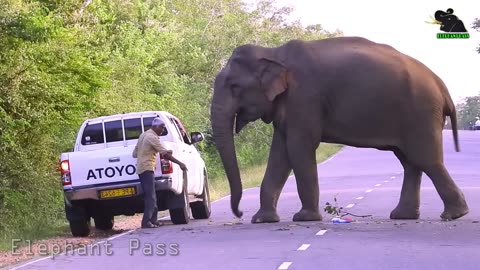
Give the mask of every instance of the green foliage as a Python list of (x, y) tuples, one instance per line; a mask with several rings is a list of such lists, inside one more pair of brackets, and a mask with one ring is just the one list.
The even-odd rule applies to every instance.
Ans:
[(476, 117), (480, 117), (480, 95), (474, 96), (465, 98), (462, 103), (456, 105), (457, 112), (458, 125), (459, 129), (470, 129), (475, 122), (476, 121)]
[[(209, 113), (213, 79), (235, 47), (247, 43), (269, 46), (275, 46), (291, 39), (316, 39), (339, 35), (341, 32), (329, 33), (318, 25), (305, 27), (296, 22), (289, 23), (286, 19), (292, 10), (275, 8), (270, 0), (263, 1), (251, 11), (247, 11), (240, 0), (149, 0), (139, 1), (105, 0), (82, 1), (64, 0), (4, 0), (0, 6), (0, 119), (0, 164), (0, 236), (23, 236), (33, 229), (44, 229), (64, 221), (62, 190), (57, 167), (59, 154), (72, 148), (78, 127), (86, 119), (102, 115), (143, 110), (167, 110), (179, 116), (189, 131), (202, 131), (208, 140), (198, 146), (213, 177), (223, 175), (223, 170), (211, 137)], [(246, 127), (236, 141), (240, 166), (245, 167), (266, 162), (272, 131), (271, 126), (256, 122)]]
[(334, 197), (334, 204), (329, 203), (331, 202), (326, 202), (324, 209), (324, 211), (333, 216), (336, 217), (340, 216), (341, 211), (342, 213), (343, 207), (338, 207), (338, 203), (336, 197)]

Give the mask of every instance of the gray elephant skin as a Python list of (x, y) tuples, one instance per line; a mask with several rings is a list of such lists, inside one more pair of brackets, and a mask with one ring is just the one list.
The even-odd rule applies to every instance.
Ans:
[(292, 40), (280, 46), (271, 48), (247, 44), (235, 48), (227, 63), (215, 78), (211, 110), (211, 121), (214, 141), (220, 155), (229, 183), (231, 194), (231, 208), (236, 217), (242, 217), (243, 212), (238, 208), (243, 192), (234, 143), (234, 132), (238, 134), (247, 123), (260, 119), (267, 124), (273, 123), (274, 130), (267, 167), (260, 189), (260, 210), (251, 218), (252, 223), (278, 222), (280, 219), (276, 209), (279, 196), (289, 175), (293, 170), (302, 207), (293, 217), (293, 221), (319, 221), (323, 219), (319, 209), (319, 189), (315, 151), (321, 142), (391, 151), (397, 157), (404, 169), (404, 177), (399, 202), (390, 214), (390, 219), (418, 219), (422, 171), (431, 179), (444, 204), (444, 209), (440, 216), (447, 221), (465, 216), (469, 211), (464, 195), (446, 170), (443, 159), (442, 132), (447, 115), (451, 120), (456, 152), (460, 151), (458, 140), (456, 110), (446, 86), (443, 81), (426, 66), (417, 60), (400, 52), (388, 45), (376, 43), (362, 37), (337, 37), (311, 41)]

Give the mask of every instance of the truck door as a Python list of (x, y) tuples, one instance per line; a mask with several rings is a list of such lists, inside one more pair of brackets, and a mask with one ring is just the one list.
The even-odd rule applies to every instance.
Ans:
[(186, 165), (187, 169), (188, 189), (190, 193), (194, 189), (197, 181), (195, 178), (195, 167), (194, 169), (195, 163), (192, 158), (191, 151), (188, 146), (185, 142), (178, 124), (177, 120), (174, 118), (169, 118), (171, 122), (175, 129), (174, 133), (175, 132), (178, 136), (180, 153), (177, 154), (173, 153), (174, 157), (178, 156), (177, 160), (178, 159)]

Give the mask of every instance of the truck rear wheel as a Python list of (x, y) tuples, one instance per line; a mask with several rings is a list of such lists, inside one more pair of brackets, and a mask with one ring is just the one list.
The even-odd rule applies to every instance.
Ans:
[(68, 205), (65, 202), (65, 209), (66, 217), (69, 222), (71, 232), (74, 237), (85, 237), (89, 235), (90, 231), (90, 218), (87, 214), (85, 207), (81, 205)]
[(71, 232), (74, 237), (85, 237), (89, 235), (90, 231), (90, 222), (86, 220), (70, 220), (69, 223)]
[(190, 219), (189, 214), (190, 209), (189, 204), (189, 199), (188, 194), (187, 183), (188, 182), (184, 181), (182, 193), (176, 196), (181, 196), (183, 199), (183, 207), (179, 208), (169, 209), (171, 220), (174, 224), (188, 224)]
[(114, 217), (112, 216), (95, 216), (94, 219), (95, 227), (100, 230), (110, 230), (113, 228), (114, 224)]
[(191, 206), (192, 212), (192, 216), (196, 219), (207, 219), (210, 217), (211, 213), (211, 206), (208, 181), (208, 177), (206, 172), (204, 170), (204, 185), (203, 192), (201, 196), (202, 201), (197, 201), (192, 203)]

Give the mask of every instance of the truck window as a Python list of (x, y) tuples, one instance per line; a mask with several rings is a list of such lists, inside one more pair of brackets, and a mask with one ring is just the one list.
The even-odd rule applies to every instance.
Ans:
[(87, 124), (84, 129), (82, 136), (81, 143), (83, 145), (90, 145), (95, 144), (104, 143), (103, 130), (102, 123), (98, 123), (96, 124)]
[(121, 141), (123, 141), (123, 133), (121, 120), (116, 120), (118, 121), (105, 122), (105, 131), (106, 139), (107, 143)]
[(191, 144), (191, 143), (190, 139), (188, 135), (188, 131), (186, 129), (183, 125), (183, 123), (178, 119), (174, 119), (174, 120), (177, 125), (182, 136), (183, 141), (187, 144)]
[(138, 139), (142, 132), (141, 118), (137, 118), (135, 119), (128, 119), (124, 120), (125, 135), (126, 139), (127, 140)]

